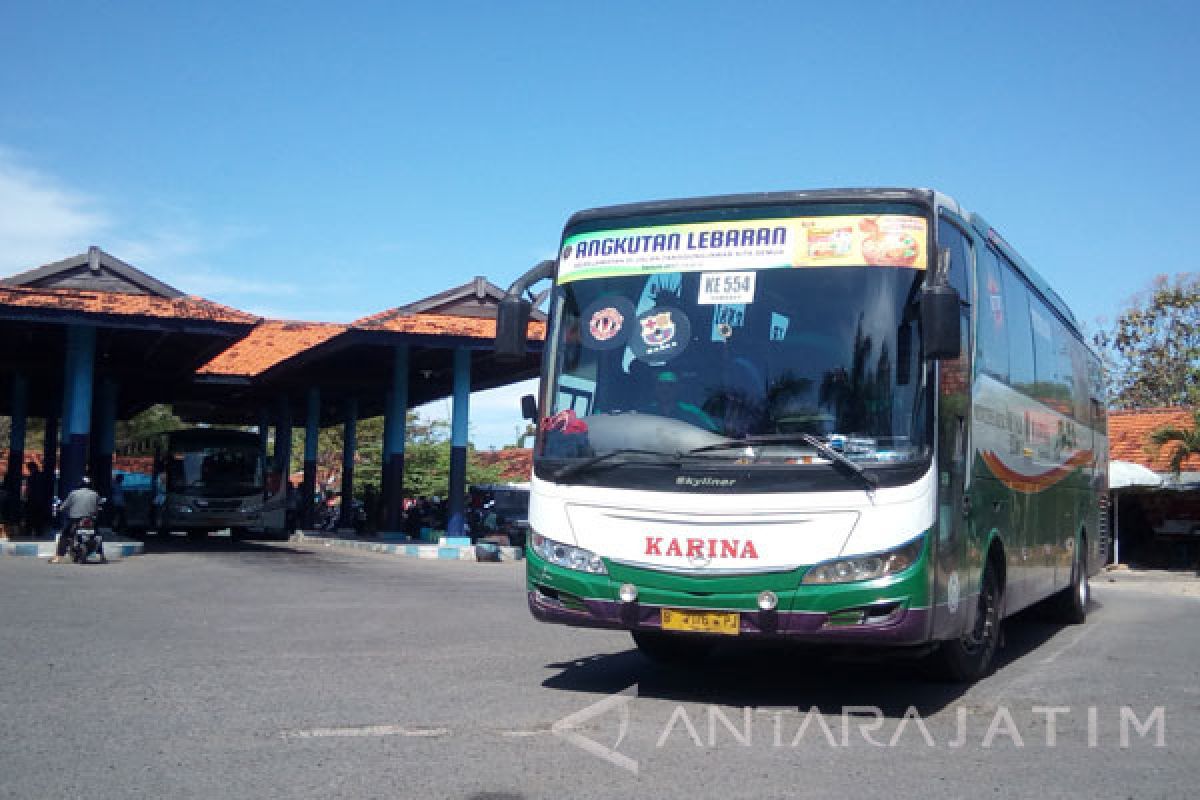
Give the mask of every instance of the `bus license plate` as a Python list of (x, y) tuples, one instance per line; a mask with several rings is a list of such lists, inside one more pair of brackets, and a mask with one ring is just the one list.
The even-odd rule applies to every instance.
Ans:
[(735, 612), (704, 612), (669, 609), (661, 609), (661, 626), (663, 630), (712, 633), (730, 635), (738, 635), (740, 628), (740, 615)]

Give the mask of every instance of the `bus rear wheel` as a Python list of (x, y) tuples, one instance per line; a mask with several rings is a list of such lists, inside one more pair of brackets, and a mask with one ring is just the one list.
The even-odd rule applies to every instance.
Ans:
[(1075, 554), (1072, 565), (1071, 584), (1052, 599), (1053, 614), (1056, 620), (1064, 624), (1084, 624), (1086, 620), (1090, 598), (1090, 585), (1087, 573), (1086, 560), (1086, 539), (1081, 538), (1079, 545), (1075, 549)]
[(632, 637), (639, 651), (654, 662), (666, 665), (678, 665), (702, 660), (710, 654), (715, 645), (714, 641), (703, 637), (665, 633), (657, 631), (632, 631)]
[(930, 656), (928, 667), (937, 679), (953, 682), (967, 682), (977, 680), (987, 675), (992, 670), (1000, 639), (1000, 613), (1002, 594), (996, 570), (989, 564), (984, 572), (981, 582), (975, 623), (972, 630), (958, 638), (942, 642)]

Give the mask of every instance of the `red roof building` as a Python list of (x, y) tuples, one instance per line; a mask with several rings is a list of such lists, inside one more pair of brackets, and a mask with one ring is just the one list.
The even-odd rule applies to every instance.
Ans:
[[(1167, 426), (1189, 429), (1195, 422), (1193, 410), (1185, 408), (1156, 408), (1149, 409), (1109, 411), (1108, 424), (1110, 460), (1140, 464), (1160, 474), (1170, 471), (1169, 461), (1174, 447), (1169, 444), (1157, 451), (1149, 438), (1154, 431)], [(1200, 456), (1192, 455), (1182, 464), (1182, 472), (1200, 472)]]

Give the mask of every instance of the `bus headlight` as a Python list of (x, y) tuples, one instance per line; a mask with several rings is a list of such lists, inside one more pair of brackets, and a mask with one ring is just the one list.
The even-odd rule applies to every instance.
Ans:
[(189, 505), (178, 504), (171, 507), (171, 512), (178, 514), (190, 514), (195, 510)]
[(595, 554), (588, 550), (552, 540), (534, 532), (530, 538), (531, 548), (544, 560), (555, 565), (594, 574), (608, 574), (603, 561)]
[(839, 559), (818, 564), (806, 573), (802, 582), (806, 584), (836, 584), (870, 580), (880, 578), (900, 572), (916, 563), (920, 555), (924, 539), (923, 535), (900, 547), (886, 553)]

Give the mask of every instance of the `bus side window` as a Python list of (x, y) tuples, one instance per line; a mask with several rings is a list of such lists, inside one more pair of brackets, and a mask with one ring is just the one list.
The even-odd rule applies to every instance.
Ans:
[(994, 253), (990, 247), (980, 251), (977, 260), (976, 345), (978, 370), (1007, 384), (1009, 378), (1009, 345), (1007, 329), (1008, 319), (1000, 267)]
[(1045, 405), (1068, 416), (1072, 411), (1069, 385), (1063, 380), (1063, 349), (1065, 337), (1056, 318), (1043, 309), (1035, 306), (1031, 310), (1031, 318), (1034, 337), (1037, 390), (1035, 398)]
[(949, 275), (949, 284), (956, 289), (962, 302), (970, 304), (971, 300), (969, 275), (970, 271), (970, 244), (958, 225), (945, 217), (939, 217), (938, 228), (938, 241), (940, 246), (948, 248), (951, 254), (951, 263)]
[(1010, 372), (1010, 386), (1024, 392), (1033, 391), (1035, 379), (1034, 347), (1030, 319), (1030, 300), (1028, 288), (1009, 263), (1000, 255), (997, 260), (1001, 265), (1003, 276), (1005, 306), (1008, 313), (1007, 318)]

